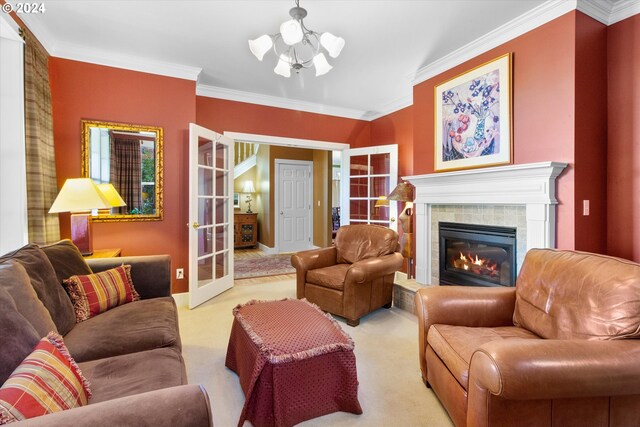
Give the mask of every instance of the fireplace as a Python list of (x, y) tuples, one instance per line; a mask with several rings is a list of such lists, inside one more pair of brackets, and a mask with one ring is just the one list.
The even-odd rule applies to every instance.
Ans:
[(499, 286), (514, 286), (516, 275), (516, 228), (495, 226), (439, 222), (439, 272), (441, 285)]

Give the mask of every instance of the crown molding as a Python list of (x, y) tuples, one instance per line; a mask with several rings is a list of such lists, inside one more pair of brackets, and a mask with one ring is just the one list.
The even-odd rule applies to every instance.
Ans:
[(146, 58), (84, 48), (79, 46), (65, 43), (66, 44), (56, 44), (53, 50), (50, 54), (55, 57), (85, 62), (100, 65), (147, 73), (188, 80), (197, 81), (198, 77), (202, 70), (202, 68), (167, 62), (153, 60)]
[(416, 85), (479, 55), (538, 27), (575, 9), (577, 0), (550, 0), (480, 37), (472, 42), (419, 69), (412, 84)]
[(4, 14), (0, 14), (0, 38), (2, 38), (18, 42), (24, 43), (24, 40), (20, 37), (19, 32), (19, 26), (13, 19), (10, 15), (2, 13)]
[(411, 90), (411, 93), (405, 96), (398, 98), (391, 102), (387, 104), (379, 111), (370, 111), (365, 114), (365, 120), (372, 121), (377, 119), (388, 115), (405, 108), (413, 105), (413, 94)]
[(640, 0), (622, 0), (614, 3), (609, 19), (608, 25), (611, 25), (635, 15), (640, 13)]
[(36, 15), (23, 14), (19, 16), (51, 56), (106, 66), (153, 74), (189, 80), (197, 81), (202, 68), (189, 66), (161, 61), (157, 61), (135, 56), (121, 54), (93, 49), (89, 49), (68, 43), (62, 43), (54, 39), (41, 23)]
[(606, 25), (610, 25), (609, 24), (610, 17), (613, 9), (613, 5), (610, 1), (606, 0), (578, 0), (576, 9), (585, 14)]
[(361, 120), (369, 120), (366, 118), (367, 112), (361, 110), (330, 106), (323, 104), (303, 101), (267, 95), (212, 86), (201, 84), (197, 84), (196, 89), (196, 95), (201, 96), (228, 100), (281, 108), (321, 114)]

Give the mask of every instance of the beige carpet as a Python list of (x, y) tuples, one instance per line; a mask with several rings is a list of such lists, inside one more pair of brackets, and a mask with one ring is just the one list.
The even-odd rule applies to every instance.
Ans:
[[(432, 391), (426, 388), (420, 378), (417, 349), (417, 318), (411, 314), (395, 308), (389, 310), (381, 309), (362, 318), (360, 326), (352, 328), (339, 318), (340, 326), (354, 338), (359, 384), (359, 398), (363, 411), (362, 416), (339, 412), (304, 422), (299, 426), (448, 426), (453, 425)], [(202, 384), (209, 392), (215, 427), (236, 427), (244, 402), (244, 397), (236, 375), (224, 366), (227, 344), (233, 319), (231, 311), (235, 305), (253, 299), (280, 299), (295, 296), (295, 281), (289, 280), (255, 285), (237, 286), (194, 310), (179, 308), (181, 335), (189, 382)]]

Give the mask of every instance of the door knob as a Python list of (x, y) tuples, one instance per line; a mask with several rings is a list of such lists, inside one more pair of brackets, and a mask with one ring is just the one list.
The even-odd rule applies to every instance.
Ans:
[(395, 217), (391, 217), (390, 220), (391, 224), (392, 223), (396, 221), (396, 218)]
[(283, 211), (280, 211), (280, 215), (283, 215)]
[(194, 229), (198, 229), (200, 226), (201, 225), (197, 222), (194, 222), (192, 225), (192, 226)]

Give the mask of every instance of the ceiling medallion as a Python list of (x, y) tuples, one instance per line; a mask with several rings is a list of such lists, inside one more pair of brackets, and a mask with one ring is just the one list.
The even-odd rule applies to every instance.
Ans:
[(345, 44), (345, 40), (327, 32), (320, 34), (305, 27), (303, 20), (307, 15), (307, 10), (299, 6), (299, 0), (295, 0), (296, 6), (290, 9), (289, 13), (292, 19), (285, 22), (280, 26), (280, 32), (274, 35), (265, 34), (253, 40), (249, 40), (249, 46), (252, 53), (261, 61), (266, 53), (272, 48), (278, 59), (274, 72), (279, 75), (290, 78), (292, 68), (297, 74), (301, 69), (315, 66), (316, 76), (324, 75), (333, 68), (329, 63), (321, 47), (333, 58), (337, 58)]

